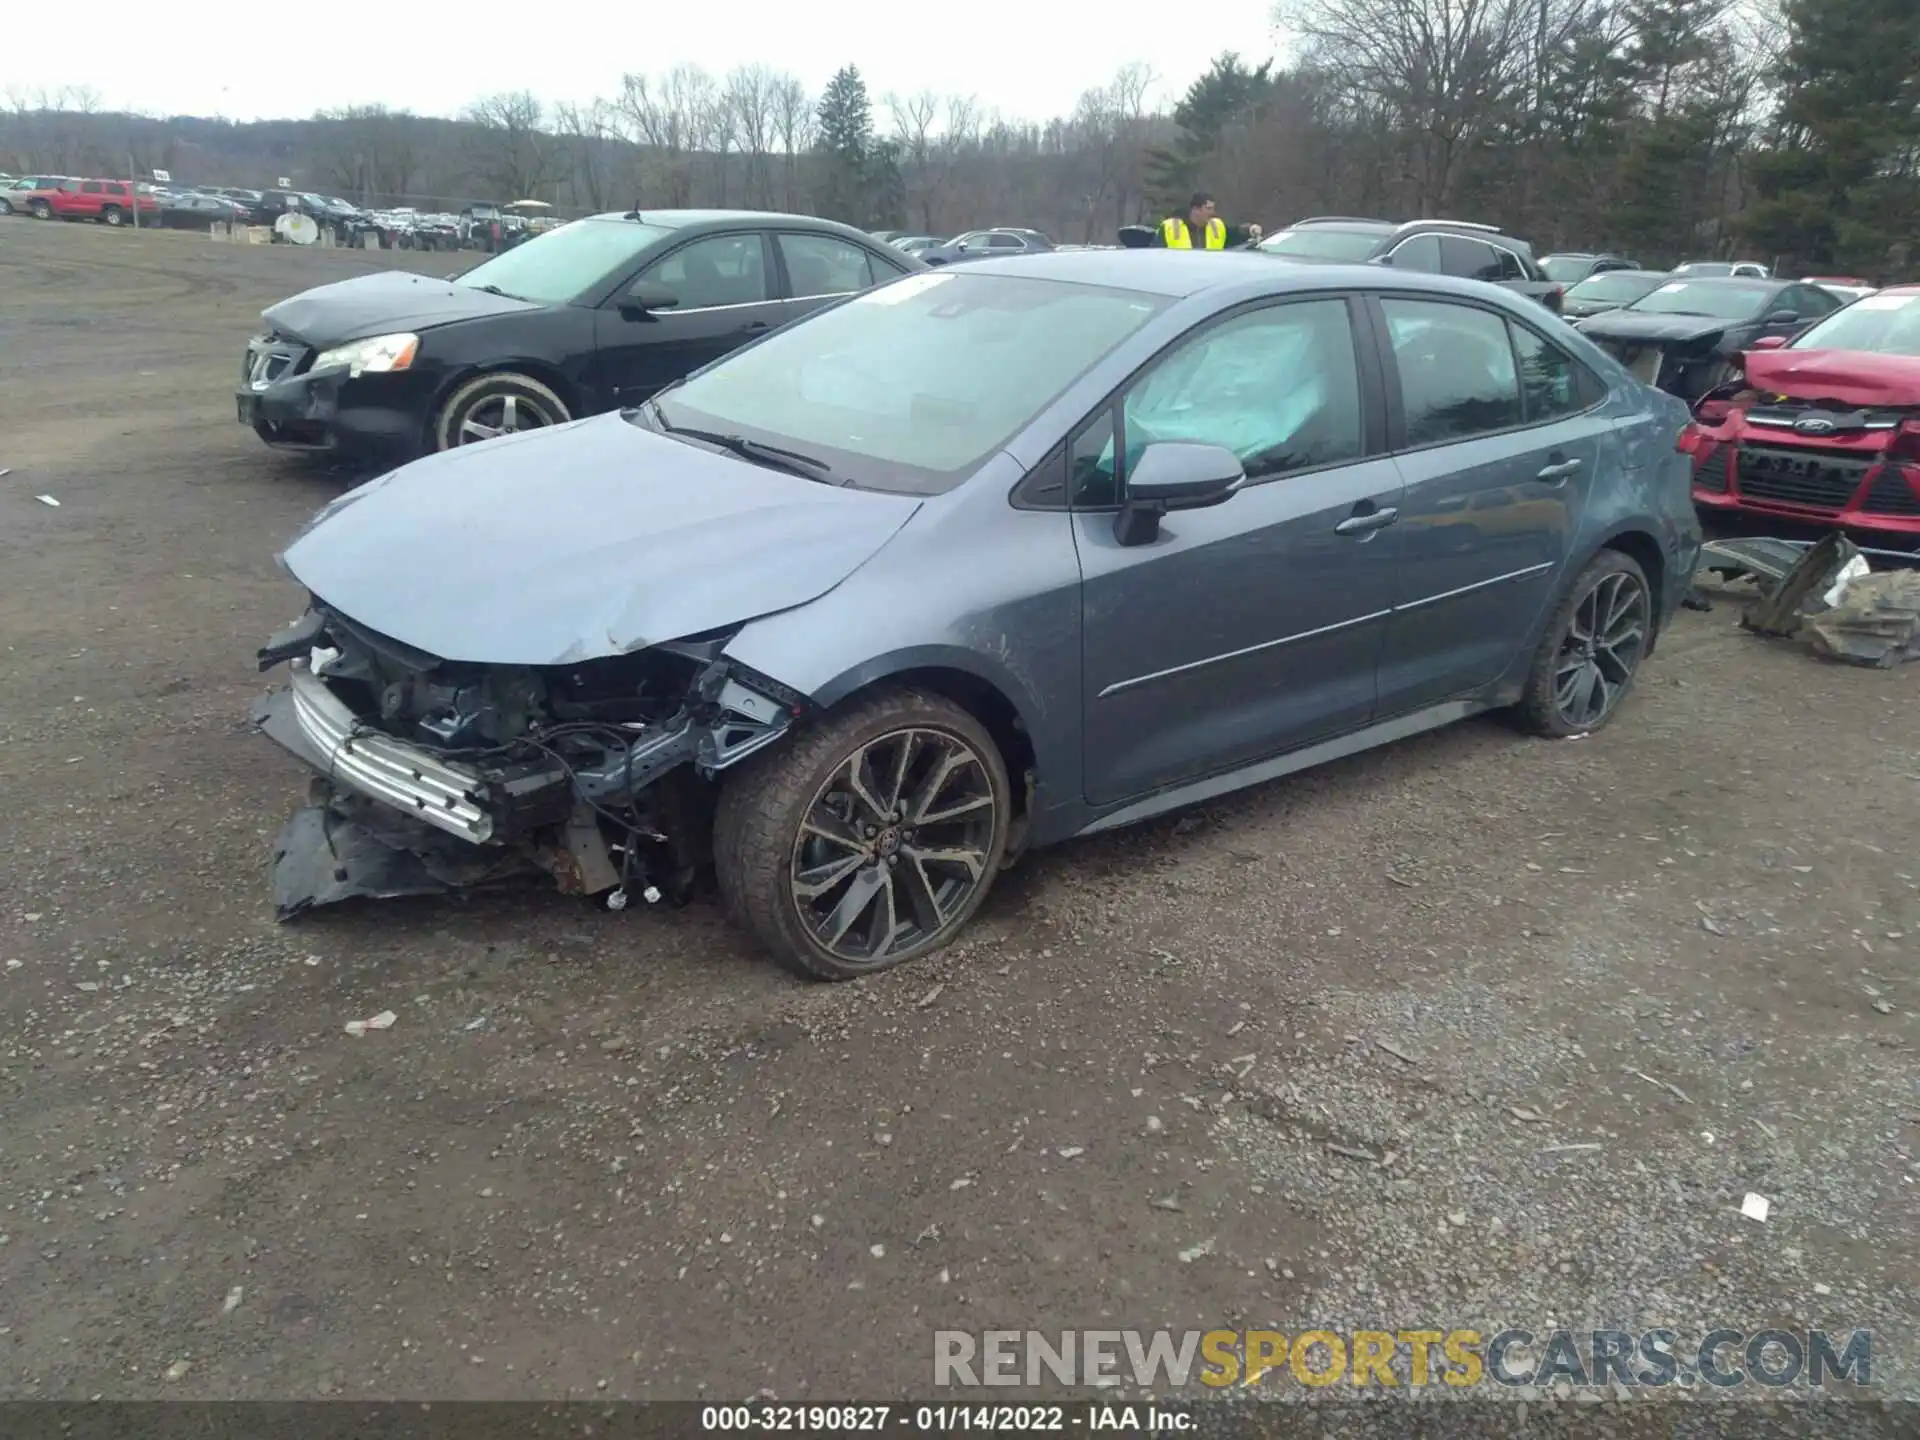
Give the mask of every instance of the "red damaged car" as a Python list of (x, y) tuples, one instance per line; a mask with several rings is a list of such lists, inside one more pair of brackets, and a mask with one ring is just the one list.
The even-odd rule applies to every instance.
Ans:
[(1878, 291), (1827, 317), (1787, 344), (1762, 342), (1741, 357), (1742, 374), (1702, 398), (1680, 444), (1694, 455), (1693, 499), (1702, 510), (1737, 512), (1920, 538), (1920, 284)]

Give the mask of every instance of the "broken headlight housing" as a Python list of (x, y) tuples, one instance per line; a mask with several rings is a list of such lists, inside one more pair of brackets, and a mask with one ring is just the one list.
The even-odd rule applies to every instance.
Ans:
[(321, 352), (311, 367), (313, 372), (345, 368), (353, 379), (365, 373), (386, 373), (408, 369), (418, 351), (418, 335), (411, 333), (394, 333), (354, 341)]

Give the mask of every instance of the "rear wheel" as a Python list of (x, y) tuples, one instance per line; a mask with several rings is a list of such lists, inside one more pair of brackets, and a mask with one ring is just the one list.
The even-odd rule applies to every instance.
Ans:
[(948, 944), (984, 902), (1002, 862), (1012, 818), (1007, 769), (991, 737), (972, 715), (941, 697), (911, 690), (876, 695), (725, 777), (716, 818), (714, 852), (717, 878), (727, 913), (787, 967), (809, 978), (840, 980), (871, 974), (937, 950)]
[(1586, 566), (1554, 615), (1537, 650), (1518, 712), (1524, 726), (1535, 733), (1561, 739), (1590, 732), (1607, 723), (1629, 691), (1654, 631), (1652, 589), (1639, 563), (1623, 553), (1604, 549)]
[(101, 215), (102, 222), (111, 227), (118, 227), (122, 225), (125, 217), (123, 212), (118, 206), (105, 206)]
[(567, 422), (571, 417), (565, 402), (547, 385), (523, 373), (502, 371), (481, 375), (459, 387), (442, 406), (434, 426), (435, 447), (440, 450)]
[(29, 202), (28, 207), (30, 215), (34, 218), (40, 220), (49, 220), (52, 214), (50, 204), (41, 198)]

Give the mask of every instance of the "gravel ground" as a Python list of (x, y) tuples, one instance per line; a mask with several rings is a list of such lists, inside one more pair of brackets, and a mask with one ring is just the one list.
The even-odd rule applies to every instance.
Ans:
[[(245, 723), (255, 646), (301, 606), (272, 554), (342, 479), (267, 451), (232, 422), (231, 385), (258, 310), (284, 293), (394, 259), (12, 221), (0, 238), (0, 844), (0, 1394), (19, 1396), (829, 1397), (928, 1394), (935, 1328), (1477, 1325), (1873, 1328), (1875, 1383), (1914, 1395), (1920, 1259), (1916, 1172), (1916, 676), (1833, 668), (1738, 632), (1733, 604), (1681, 616), (1616, 725), (1580, 744), (1527, 741), (1492, 719), (1460, 726), (1129, 832), (1039, 855), (1007, 878), (961, 946), (899, 973), (837, 988), (792, 982), (725, 930), (714, 907), (613, 916), (546, 893), (344, 908), (286, 927), (271, 920), (264, 852), (305, 779)], [(394, 1028), (353, 1039), (342, 1025), (390, 1008)], [(1764, 1225), (1739, 1213), (1749, 1190), (1773, 1202)]]

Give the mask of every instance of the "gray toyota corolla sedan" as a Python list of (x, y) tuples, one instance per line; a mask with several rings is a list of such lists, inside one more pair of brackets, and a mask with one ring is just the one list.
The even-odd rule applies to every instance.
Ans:
[(264, 731), (317, 771), (312, 798), (280, 835), (273, 879), (282, 916), (340, 898), (448, 891), (535, 872), (610, 906), (680, 900), (710, 866), (728, 914), (786, 964), (822, 979), (865, 974), (938, 949), (978, 910), (997, 872), (1025, 849), (1119, 826), (1501, 706), (1537, 735), (1576, 736), (1609, 720), (1685, 592), (1700, 542), (1677, 438), (1689, 416), (1531, 302), (1486, 285), (1368, 267), (1277, 265), (1270, 257), (1118, 251), (995, 260), (904, 278), (773, 333), (630, 410), (418, 460), (327, 505), (283, 555), (312, 608), (260, 652), (292, 675), (256, 712)]

